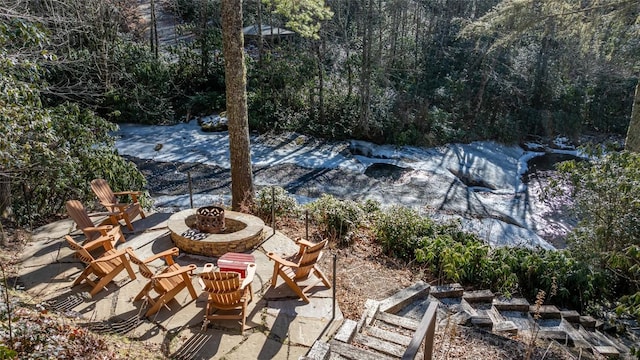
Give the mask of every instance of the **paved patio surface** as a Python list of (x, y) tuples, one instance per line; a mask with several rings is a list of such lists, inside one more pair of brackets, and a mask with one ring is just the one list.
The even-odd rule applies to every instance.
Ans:
[[(23, 253), (19, 272), (20, 280), (26, 291), (36, 299), (48, 302), (54, 310), (87, 319), (94, 330), (121, 334), (133, 339), (162, 345), (164, 356), (174, 358), (197, 359), (296, 359), (305, 354), (319, 336), (325, 339), (341, 324), (343, 318), (339, 309), (333, 310), (332, 291), (321, 284), (312, 289), (311, 303), (307, 304), (298, 298), (280, 278), (275, 288), (269, 288), (274, 265), (265, 254), (271, 252), (290, 255), (298, 251), (294, 241), (266, 226), (267, 239), (250, 253), (255, 256), (257, 269), (252, 286), (255, 299), (248, 305), (247, 328), (241, 335), (239, 322), (231, 321), (211, 322), (206, 330), (202, 330), (206, 298), (195, 279), (193, 283), (199, 295), (194, 301), (185, 288), (168, 305), (170, 309), (164, 308), (147, 319), (139, 320), (145, 309), (143, 301), (132, 301), (147, 281), (132, 264), (138, 278), (132, 281), (123, 270), (107, 288), (91, 298), (88, 293), (90, 286), (84, 283), (74, 287), (70, 286), (85, 267), (75, 256), (62, 237), (67, 234), (78, 235), (72, 220), (63, 220), (35, 229), (33, 239)], [(174, 247), (165, 223), (171, 214), (155, 213), (134, 221), (135, 232), (128, 232), (123, 228), (127, 242), (118, 244), (116, 248), (131, 247), (141, 259)], [(175, 261), (181, 265), (195, 264), (200, 272), (205, 263), (215, 263), (218, 259), (181, 252)], [(150, 264), (160, 270), (164, 263), (161, 259)]]

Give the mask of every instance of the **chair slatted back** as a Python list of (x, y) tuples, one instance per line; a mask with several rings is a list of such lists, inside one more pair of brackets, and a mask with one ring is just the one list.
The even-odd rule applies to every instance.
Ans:
[(243, 295), (244, 291), (240, 289), (240, 274), (235, 272), (208, 272), (199, 274), (202, 280), (204, 289), (209, 295), (210, 300), (217, 304), (226, 305), (231, 305), (240, 302)]
[[(107, 182), (103, 179), (95, 179), (91, 181), (91, 187), (94, 193), (95, 193), (99, 200), (103, 205), (117, 203), (117, 199), (114, 193)], [(115, 210), (111, 207), (108, 207), (113, 211)]]
[(83, 247), (70, 237), (71, 236), (65, 235), (65, 238), (69, 247), (74, 250), (76, 251), (76, 255), (83, 263), (87, 264), (91, 263), (94, 259), (94, 257), (90, 254), (88, 250)]
[(78, 229), (82, 230), (87, 238), (87, 242), (93, 240), (100, 236), (100, 232), (84, 232), (85, 228), (93, 227), (94, 225), (88, 214), (86, 210), (80, 201), (76, 200), (68, 200), (65, 205), (68, 213), (71, 218), (75, 222)]
[(299, 256), (298, 266), (295, 270), (295, 279), (303, 279), (309, 276), (310, 273), (314, 266), (318, 261), (320, 259), (321, 253), (328, 241), (327, 238), (321, 242), (310, 247), (306, 247)]
[(144, 277), (150, 279), (155, 273), (148, 267), (146, 263), (138, 258), (133, 251), (128, 251), (129, 258), (131, 262), (137, 265), (138, 265), (140, 274)]

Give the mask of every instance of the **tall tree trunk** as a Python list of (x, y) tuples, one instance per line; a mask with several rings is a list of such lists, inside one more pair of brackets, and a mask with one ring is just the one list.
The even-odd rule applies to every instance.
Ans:
[(243, 49), (244, 45), (242, 30), (242, 0), (222, 0), (221, 11), (223, 35), (223, 52), (225, 60), (225, 74), (227, 113), (229, 134), (232, 192), (232, 210), (238, 211), (242, 209), (253, 205), (254, 193), (250, 147), (248, 119), (246, 85), (246, 72)]
[(625, 149), (632, 152), (640, 152), (640, 76), (635, 89), (635, 93), (628, 130), (625, 143)]
[(200, 32), (201, 30), (201, 39), (200, 37), (201, 45), (201, 76), (206, 79), (209, 65), (209, 56), (208, 37), (207, 39), (208, 31), (208, 6), (209, 8), (208, 0), (201, 0), (201, 18), (202, 22)]
[(318, 89), (317, 87), (318, 95), (318, 102), (317, 106), (318, 110), (318, 121), (323, 124), (324, 120), (324, 74), (323, 65), (324, 61), (323, 54), (326, 52), (324, 48), (324, 39), (322, 39), (317, 41), (316, 48), (316, 52), (318, 68)]
[(0, 172), (0, 218), (5, 217), (5, 210), (9, 209), (11, 205), (11, 185), (10, 178), (9, 174), (3, 173), (5, 172)]
[(150, 37), (151, 51), (153, 52), (156, 59), (158, 58), (158, 49), (159, 45), (158, 43), (157, 22), (155, 8), (155, 0), (151, 0), (150, 3), (151, 20)]
[(258, 14), (257, 18), (258, 22), (258, 64), (259, 69), (262, 70), (263, 60), (263, 55), (264, 39), (262, 35), (262, 0), (257, 0), (257, 10)]
[(363, 133), (369, 133), (370, 93), (370, 84), (372, 61), (371, 62), (372, 40), (373, 25), (371, 24), (374, 0), (369, 0), (364, 2), (366, 14), (364, 18), (362, 56), (362, 63), (360, 83), (360, 126)]

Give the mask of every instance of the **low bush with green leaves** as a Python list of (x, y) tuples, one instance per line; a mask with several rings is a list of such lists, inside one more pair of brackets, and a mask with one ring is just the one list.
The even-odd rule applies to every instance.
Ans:
[(554, 299), (555, 303), (577, 309), (583, 310), (592, 303), (613, 295), (607, 288), (606, 284), (611, 280), (609, 272), (594, 271), (585, 264), (577, 261), (569, 251), (503, 247), (493, 248), (479, 239), (470, 238), (465, 242), (455, 240), (449, 235), (438, 235), (433, 238), (424, 238), (420, 240), (420, 246), (416, 251), (416, 261), (429, 265), (432, 271), (441, 282), (459, 282), (479, 287), (487, 287), (501, 294), (510, 296), (516, 293), (532, 300), (540, 290), (549, 292), (554, 281), (557, 285), (557, 294)]
[(275, 186), (277, 187), (265, 187), (258, 191), (254, 204), (254, 212), (263, 219), (268, 222), (272, 220), (272, 214), (276, 216), (276, 218), (292, 216), (298, 215), (299, 207), (295, 198), (288, 193), (284, 188)]
[(578, 261), (570, 251), (504, 247), (492, 247), (473, 234), (463, 231), (459, 222), (436, 223), (426, 216), (422, 216), (415, 210), (395, 205), (386, 210), (380, 211), (373, 223), (372, 228), (377, 240), (388, 254), (409, 261), (415, 260), (420, 263), (427, 265), (439, 282), (458, 282), (480, 288), (484, 287), (508, 296), (518, 294), (533, 300), (540, 290), (549, 292), (553, 283), (557, 284), (557, 296), (553, 299), (556, 303), (583, 310), (595, 301), (611, 297), (616, 294), (607, 284), (617, 283), (611, 272), (601, 269), (594, 269), (583, 262)]
[[(109, 133), (116, 129), (115, 125), (76, 104), (66, 102), (51, 106), (46, 104), (39, 89), (47, 86), (41, 76), (45, 72), (37, 60), (26, 58), (8, 62), (5, 52), (0, 49), (0, 90), (0, 133), (4, 135), (0, 139), (0, 211), (10, 206), (18, 224), (36, 223), (56, 215), (64, 208), (65, 201), (71, 199), (89, 200), (94, 198), (89, 189), (89, 183), (93, 178), (102, 177), (109, 181), (114, 190), (141, 189), (146, 181), (134, 164), (117, 155), (114, 145), (115, 140)], [(8, 29), (0, 30), (0, 48), (20, 47), (22, 43), (39, 42), (46, 38), (35, 25), (13, 24)], [(25, 28), (31, 31), (4, 38), (3, 33)]]
[(324, 227), (325, 236), (332, 239), (336, 239), (342, 243), (350, 243), (356, 234), (356, 230), (361, 226), (366, 219), (366, 214), (363, 208), (359, 203), (349, 200), (340, 200), (330, 195), (324, 194), (321, 198), (308, 204), (307, 207), (311, 216), (316, 222)]
[(373, 230), (377, 240), (382, 246), (384, 251), (388, 254), (407, 260), (413, 259), (415, 255), (415, 250), (421, 237), (427, 236), (432, 237), (435, 233), (435, 224), (431, 219), (421, 216), (416, 210), (401, 206), (392, 206), (386, 210), (380, 212), (373, 223)]

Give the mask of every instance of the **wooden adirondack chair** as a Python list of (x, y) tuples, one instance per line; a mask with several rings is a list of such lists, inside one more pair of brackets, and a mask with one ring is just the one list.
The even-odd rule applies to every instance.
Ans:
[[(118, 241), (125, 242), (126, 240), (119, 225), (110, 225), (102, 224), (96, 227), (81, 202), (77, 200), (70, 200), (66, 202), (66, 208), (69, 215), (74, 221), (76, 223), (76, 227), (82, 231), (85, 236), (85, 240), (82, 245), (84, 245), (102, 236), (113, 236), (116, 242)], [(106, 213), (111, 218), (117, 214), (112, 213)], [(99, 242), (96, 246), (102, 246)], [(93, 250), (91, 247), (87, 250)]]
[[(80, 276), (74, 282), (72, 286), (79, 285), (84, 279), (92, 288), (90, 295), (94, 296), (119, 274), (122, 270), (126, 269), (131, 280), (135, 280), (136, 277), (126, 255), (126, 250), (132, 248), (117, 250), (113, 248), (112, 242), (114, 241), (113, 236), (102, 236), (97, 239), (90, 242), (83, 246), (74, 241), (72, 237), (65, 235), (65, 238), (70, 248), (76, 251), (77, 257), (87, 265), (85, 269)], [(92, 243), (99, 243), (104, 247), (105, 253), (98, 258), (94, 258), (91, 254), (88, 249), (97, 247)], [(96, 279), (89, 278), (93, 275)]]
[[(246, 312), (248, 303), (253, 300), (252, 289), (251, 285), (256, 270), (255, 263), (248, 266), (245, 278), (241, 282), (240, 274), (236, 272), (224, 272), (214, 271), (214, 264), (205, 264), (203, 273), (198, 274), (199, 282), (204, 292), (208, 293), (208, 299), (202, 329), (205, 330), (210, 321), (223, 320), (241, 320), (241, 334), (244, 330), (246, 321)], [(223, 314), (213, 313), (217, 310), (239, 310), (239, 314)]]
[[(91, 188), (98, 198), (101, 204), (106, 207), (110, 211), (115, 213), (115, 220), (124, 220), (129, 230), (133, 231), (134, 229), (131, 221), (138, 215), (145, 219), (145, 215), (137, 197), (142, 193), (139, 191), (133, 191), (113, 192), (108, 183), (103, 179), (96, 179), (91, 182)], [(117, 197), (127, 195), (131, 196), (132, 202), (130, 203), (119, 203)]]
[[(317, 244), (314, 244), (306, 240), (301, 239), (296, 242), (299, 246), (299, 252), (295, 255), (286, 258), (282, 258), (273, 253), (266, 254), (270, 259), (275, 261), (271, 284), (272, 288), (276, 286), (278, 276), (282, 277), (289, 287), (304, 301), (309, 303), (310, 301), (306, 293), (312, 288), (322, 281), (326, 287), (331, 288), (330, 283), (326, 277), (316, 265), (321, 255), (322, 250), (329, 240), (325, 240)], [(301, 288), (298, 283), (307, 280), (312, 271), (318, 279), (315, 283), (308, 284), (305, 288)]]
[[(136, 301), (146, 298), (151, 305), (144, 317), (148, 317), (158, 312), (163, 305), (171, 310), (166, 304), (177, 295), (182, 289), (187, 288), (194, 301), (198, 296), (193, 286), (190, 275), (198, 267), (193, 264), (185, 266), (181, 266), (175, 262), (173, 257), (179, 255), (179, 249), (175, 247), (152, 256), (144, 260), (140, 260), (132, 250), (127, 250), (131, 261), (139, 266), (139, 273), (150, 280), (134, 299)], [(162, 257), (168, 267), (155, 274), (148, 266), (149, 263)], [(158, 295), (152, 296), (152, 290)]]

